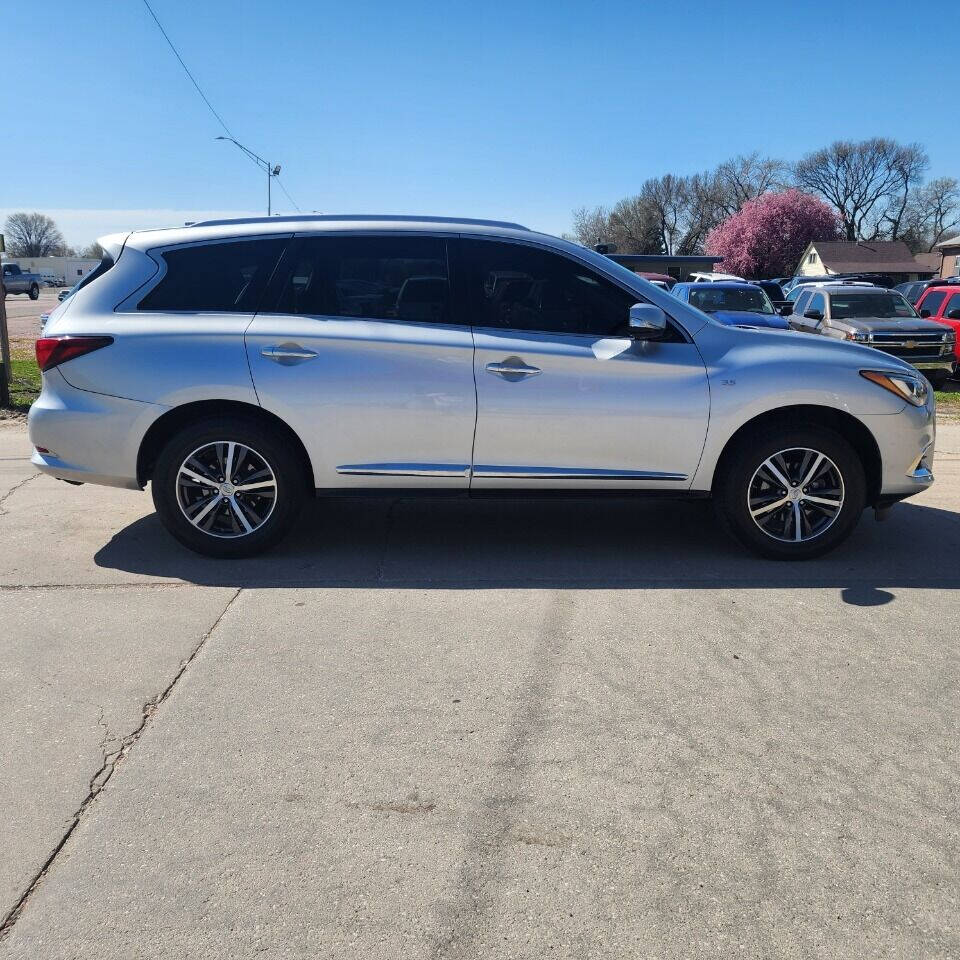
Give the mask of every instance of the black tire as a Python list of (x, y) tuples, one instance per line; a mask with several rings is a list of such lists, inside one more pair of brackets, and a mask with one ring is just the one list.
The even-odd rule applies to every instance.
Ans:
[[(781, 560), (807, 560), (826, 554), (848, 538), (858, 521), (866, 504), (866, 482), (863, 464), (851, 444), (839, 434), (827, 428), (811, 425), (770, 429), (744, 437), (725, 457), (714, 486), (715, 507), (722, 525), (742, 544), (764, 557)], [(763, 463), (784, 451), (815, 450), (833, 463), (824, 463), (826, 476), (816, 482), (836, 488), (830, 480), (837, 475), (830, 470), (834, 467), (840, 475), (841, 505), (839, 510), (826, 511), (804, 499), (804, 490), (799, 484), (783, 489), (783, 493), (798, 500), (796, 507), (792, 499), (776, 510), (755, 521), (750, 506), (752, 493), (761, 498), (766, 472), (761, 472)], [(805, 463), (799, 454), (787, 454), (775, 464)], [(780, 499), (780, 493), (769, 484), (766, 495), (770, 503)], [(827, 490), (811, 489), (810, 494), (821, 493), (832, 498), (839, 496)], [(798, 518), (803, 539), (793, 541)], [(773, 533), (761, 528), (761, 522), (775, 528)], [(800, 476), (799, 472), (787, 478), (791, 483)], [(762, 499), (755, 499), (754, 503), (767, 503)]]
[(935, 391), (939, 391), (943, 390), (951, 376), (949, 372), (944, 371), (942, 372), (938, 371), (929, 375), (928, 378)]
[(39, 290), (38, 286), (34, 284), (30, 287), (29, 292), (29, 299), (36, 301), (39, 297)]
[[(195, 552), (218, 558), (241, 558), (261, 553), (276, 545), (292, 527), (301, 509), (309, 486), (302, 463), (290, 449), (289, 442), (254, 420), (231, 417), (217, 417), (203, 420), (181, 430), (166, 443), (157, 460), (152, 477), (152, 495), (157, 512), (166, 529), (182, 544)], [(230, 442), (248, 449), (241, 469), (254, 470), (262, 461), (274, 481), (272, 501), (268, 500), (269, 490), (246, 493), (237, 492), (229, 501), (214, 490), (182, 478), (181, 469), (188, 458), (199, 451), (201, 461), (208, 465), (215, 451), (223, 453)], [(185, 511), (192, 510), (198, 516), (209, 504), (210, 508), (203, 522), (213, 524), (209, 532), (192, 523)], [(257, 524), (245, 534), (240, 527), (241, 512), (249, 524)], [(209, 467), (198, 472), (214, 481), (220, 480)], [(255, 479), (264, 474), (260, 471), (249, 475)], [(239, 485), (244, 478), (234, 475)]]

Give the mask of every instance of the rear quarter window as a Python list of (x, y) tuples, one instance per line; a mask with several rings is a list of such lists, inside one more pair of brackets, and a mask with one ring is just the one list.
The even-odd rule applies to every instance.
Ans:
[(287, 243), (286, 237), (197, 244), (159, 252), (166, 268), (163, 278), (139, 303), (138, 310), (145, 311), (222, 312), (255, 313), (267, 283)]

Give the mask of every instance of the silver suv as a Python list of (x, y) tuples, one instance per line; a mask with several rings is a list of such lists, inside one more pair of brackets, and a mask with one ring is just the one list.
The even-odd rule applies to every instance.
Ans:
[(277, 217), (200, 223), (184, 229), (139, 232), (102, 238), (108, 257), (53, 313), (37, 349), (44, 387), (29, 415), (35, 466), (60, 479), (142, 489), (149, 481), (157, 511), (171, 534), (192, 550), (220, 557), (247, 556), (272, 546), (290, 529), (307, 497), (377, 493), (643, 495), (714, 498), (722, 521), (744, 544), (771, 558), (810, 558), (845, 540), (868, 505), (880, 510), (930, 485), (935, 425), (933, 398), (924, 379), (902, 360), (862, 346), (793, 332), (726, 327), (598, 253), (511, 223), (417, 217)]

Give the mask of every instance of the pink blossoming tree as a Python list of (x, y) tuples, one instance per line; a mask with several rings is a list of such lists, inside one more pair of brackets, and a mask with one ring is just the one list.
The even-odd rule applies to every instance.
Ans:
[(834, 210), (820, 200), (794, 189), (779, 193), (767, 193), (746, 202), (739, 211), (708, 233), (705, 246), (707, 254), (722, 255), (724, 259), (717, 269), (751, 279), (759, 279), (792, 274), (807, 244), (813, 240), (831, 240), (840, 238), (840, 223)]

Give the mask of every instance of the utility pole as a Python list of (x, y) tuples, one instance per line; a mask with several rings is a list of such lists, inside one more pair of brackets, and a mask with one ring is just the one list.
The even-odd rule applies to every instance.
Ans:
[(271, 185), (272, 178), (279, 176), (281, 168), (280, 164), (273, 165), (259, 156), (231, 137), (223, 136), (217, 136), (216, 140), (228, 141), (233, 143), (262, 169), (266, 170), (267, 178), (267, 217), (272, 215)]
[[(5, 299), (6, 293), (2, 278), (2, 271), (0, 271), (0, 407), (10, 406), (10, 390), (11, 372), (9, 343), (5, 305)], [(5, 248), (3, 235), (0, 235), (0, 253), (4, 252)]]

